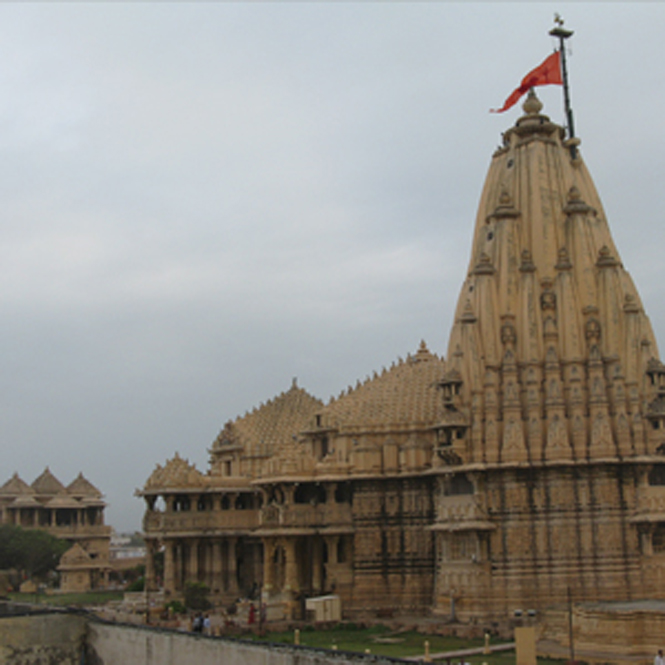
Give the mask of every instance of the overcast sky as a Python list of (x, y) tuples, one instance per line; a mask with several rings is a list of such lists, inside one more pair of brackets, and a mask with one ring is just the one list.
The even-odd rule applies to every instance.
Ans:
[[(0, 296), (2, 483), (15, 471), (29, 483), (48, 465), (65, 485), (81, 471), (107, 496), (107, 522), (120, 530), (139, 529), (143, 506), (132, 494), (175, 450), (205, 471), (208, 448), (224, 423), (288, 388), (292, 379), (323, 400), (415, 349), (423, 337), (434, 352), (444, 355), (454, 307), (467, 264), (477, 203), (492, 152), (522, 110), (489, 114), (555, 46), (547, 33), (558, 10), (576, 35), (570, 40), (569, 65), (575, 121), (583, 156), (599, 188), (621, 256), (636, 281), (662, 345), (665, 333), (665, 226), (662, 213), (665, 176), (665, 4), (359, 2), (355, 3), (73, 3), (0, 3)], [(552, 120), (564, 122), (561, 87), (551, 86), (538, 92)]]

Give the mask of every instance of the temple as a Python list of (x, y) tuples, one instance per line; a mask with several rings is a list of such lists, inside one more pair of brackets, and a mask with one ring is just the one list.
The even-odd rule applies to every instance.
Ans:
[[(138, 494), (146, 500), (144, 526), (149, 552), (147, 572), (151, 589), (162, 583), (167, 594), (179, 595), (188, 581), (204, 581), (219, 600), (261, 593), (268, 603), (283, 603), (286, 615), (299, 616), (302, 598), (333, 592), (341, 597), (344, 616), (431, 613), (467, 620), (504, 617), (518, 608), (541, 609), (566, 599), (569, 589), (576, 601), (660, 598), (665, 585), (665, 367), (660, 363), (654, 335), (639, 296), (613, 242), (603, 207), (574, 139), (542, 113), (542, 104), (531, 90), (515, 125), (503, 134), (503, 145), (494, 153), (479, 204), (468, 272), (458, 302), (445, 362), (422, 345), (412, 354), (324, 404), (297, 386), (225, 426), (211, 447), (209, 470), (203, 474), (178, 455), (154, 471)], [(158, 580), (151, 558), (164, 547), (164, 578)]]
[(60, 589), (64, 592), (86, 591), (107, 587), (110, 569), (109, 554), (111, 527), (104, 525), (104, 509), (106, 505), (99, 490), (81, 474), (66, 487), (47, 468), (30, 486), (15, 473), (0, 489), (0, 524), (7, 524), (30, 529), (41, 529), (70, 543), (72, 547), (62, 555), (58, 569), (60, 576)]

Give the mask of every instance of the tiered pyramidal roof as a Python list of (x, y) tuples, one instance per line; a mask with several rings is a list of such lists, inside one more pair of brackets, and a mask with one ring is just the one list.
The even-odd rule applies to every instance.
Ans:
[(104, 506), (103, 495), (95, 486), (80, 473), (75, 480), (66, 487), (55, 477), (47, 466), (44, 471), (29, 485), (16, 473), (0, 487), (0, 497), (13, 501), (7, 505), (28, 507), (45, 505), (51, 507), (69, 507)]
[(212, 453), (226, 446), (237, 445), (243, 446), (246, 451), (259, 455), (270, 455), (289, 445), (294, 433), (303, 429), (311, 414), (323, 407), (323, 403), (298, 386), (294, 378), (291, 388), (232, 422), (227, 423), (213, 444)]
[(443, 359), (431, 353), (423, 340), (416, 354), (410, 355), (404, 360), (400, 359), (397, 363), (352, 388), (328, 405), (321, 413), (319, 424), (341, 430), (372, 428), (402, 428), (406, 426), (419, 426), (430, 425), (437, 420), (441, 409), (441, 397), (438, 385), (445, 368)]

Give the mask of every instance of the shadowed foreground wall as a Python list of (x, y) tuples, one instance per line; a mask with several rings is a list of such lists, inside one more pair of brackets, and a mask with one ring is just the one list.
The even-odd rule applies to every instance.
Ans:
[(79, 665), (86, 635), (86, 617), (63, 613), (44, 613), (42, 614), (23, 614), (0, 617), (0, 665)]
[[(122, 626), (91, 621), (88, 627), (87, 658), (85, 662), (91, 665), (114, 665), (118, 663), (125, 665), (179, 665), (183, 663), (196, 663), (200, 665), (217, 665), (222, 662), (226, 665), (296, 665), (325, 665), (337, 663), (357, 663), (366, 662), (362, 655), (354, 655), (341, 652), (337, 655), (333, 653), (283, 645), (263, 646), (219, 638), (211, 638), (185, 633), (149, 629), (141, 627)], [(372, 662), (390, 662), (389, 659), (373, 659)]]
[[(327, 665), (368, 662), (364, 655), (325, 651), (285, 645), (261, 645), (230, 639), (205, 637), (189, 633), (122, 624), (106, 623), (92, 616), (63, 612), (32, 613), (0, 605), (0, 665), (181, 665), (186, 662), (201, 665), (277, 665)], [(373, 657), (370, 661), (375, 664), (390, 663), (391, 659)]]

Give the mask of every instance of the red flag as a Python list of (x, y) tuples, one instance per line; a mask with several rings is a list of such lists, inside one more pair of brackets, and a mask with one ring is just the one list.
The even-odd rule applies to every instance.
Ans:
[(555, 51), (549, 56), (537, 67), (531, 71), (523, 78), (519, 87), (514, 90), (504, 103), (503, 107), (499, 109), (491, 109), (490, 112), (501, 113), (512, 107), (530, 88), (550, 84), (563, 84), (561, 72), (560, 55), (560, 51)]

